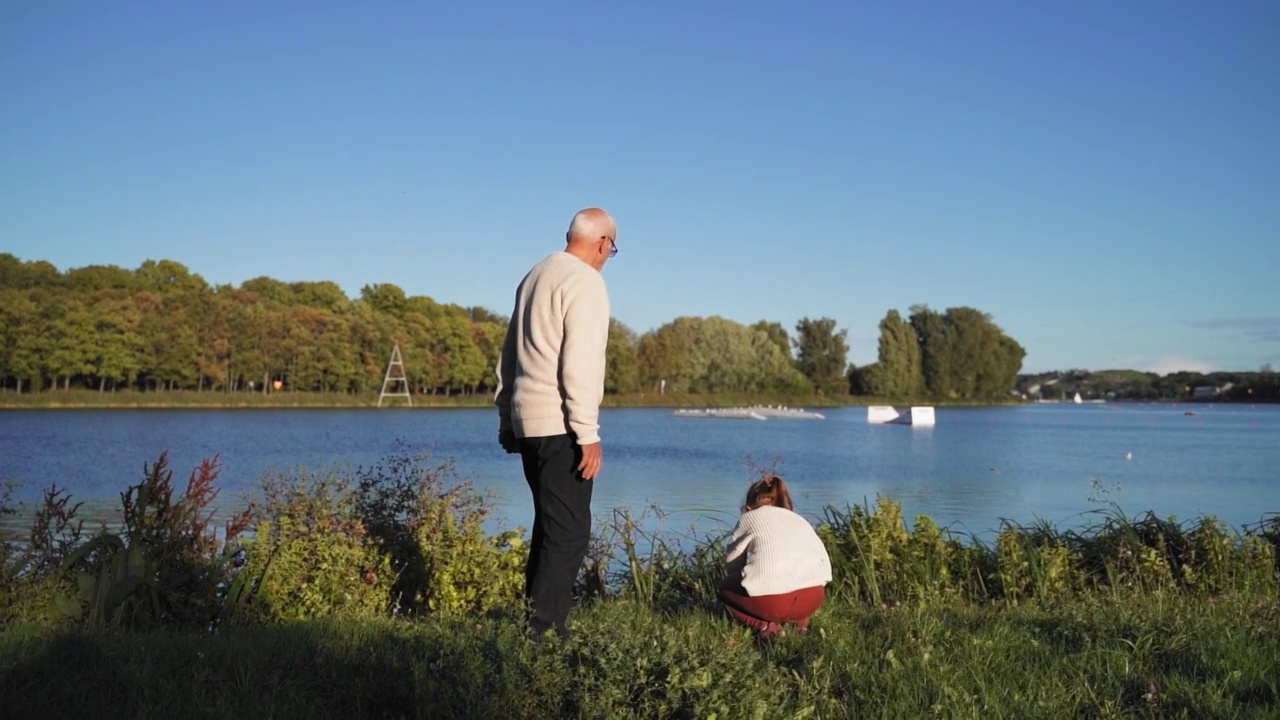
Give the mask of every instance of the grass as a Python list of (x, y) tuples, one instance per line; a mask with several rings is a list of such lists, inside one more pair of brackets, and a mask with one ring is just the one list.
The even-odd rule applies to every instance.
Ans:
[(667, 614), (626, 600), (597, 600), (576, 611), (570, 641), (533, 644), (524, 639), (514, 615), (413, 621), (379, 620), (310, 623), (251, 628), (211, 637), (164, 633), (130, 634), (45, 633), (12, 629), (0, 635), (0, 694), (7, 717), (414, 718), (492, 717), (677, 718), (841, 718), (1280, 717), (1280, 612), (1275, 604), (1226, 599), (1210, 602), (1170, 594), (1047, 605), (906, 605), (887, 608), (828, 602), (807, 636), (788, 636), (761, 648), (713, 607)]

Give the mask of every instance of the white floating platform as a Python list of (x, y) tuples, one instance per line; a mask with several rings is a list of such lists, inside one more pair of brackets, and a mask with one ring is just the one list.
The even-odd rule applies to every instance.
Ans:
[(737, 419), (765, 420), (772, 419), (825, 419), (825, 416), (819, 413), (796, 408), (790, 408), (782, 406), (754, 406), (752, 407), (696, 409), (678, 409), (672, 414), (677, 417), (692, 418)]
[(901, 412), (890, 406), (868, 406), (867, 419), (869, 424), (903, 424), (930, 427), (936, 424), (935, 408), (931, 406), (911, 406), (908, 410)]
[(871, 424), (882, 424), (892, 422), (899, 418), (899, 414), (897, 410), (890, 406), (868, 406), (867, 413), (867, 421)]

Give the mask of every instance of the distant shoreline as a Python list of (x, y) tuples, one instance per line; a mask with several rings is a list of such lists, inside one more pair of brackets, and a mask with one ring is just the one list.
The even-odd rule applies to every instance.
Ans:
[[(38, 393), (0, 392), (0, 410), (171, 409), (486, 409), (495, 407), (489, 394), (444, 396), (422, 395), (414, 397), (412, 408), (401, 398), (388, 398), (378, 408), (378, 393), (349, 394), (308, 392), (235, 393), (180, 391), (137, 392), (133, 391), (100, 393), (93, 390), (51, 390)], [(988, 402), (884, 399), (859, 396), (791, 396), (732, 394), (633, 393), (622, 395), (607, 395), (602, 405), (606, 408), (720, 408), (762, 406), (783, 406), (793, 408), (865, 407), (871, 405), (959, 407), (998, 407), (1037, 404), (1031, 401)], [(1159, 400), (1110, 400), (1107, 404), (1177, 403), (1200, 406), (1222, 404), (1277, 404), (1264, 400), (1249, 403), (1192, 399), (1163, 399)]]
[[(0, 392), (0, 410), (108, 409), (483, 409), (494, 407), (492, 397), (487, 394), (446, 396), (440, 395), (414, 395), (412, 408), (401, 398), (386, 398), (378, 408), (378, 393), (351, 394), (304, 392), (275, 392), (270, 394), (175, 391), (137, 392), (133, 391), (100, 393), (93, 390), (51, 390), (38, 393)], [(622, 395), (607, 395), (601, 405), (606, 408), (723, 408), (767, 405), (800, 408), (860, 407), (870, 405), (925, 405), (967, 407), (1003, 406), (1025, 404), (1019, 401), (976, 403), (940, 402), (929, 400), (892, 400), (859, 396), (792, 396), (733, 394), (634, 393)]]

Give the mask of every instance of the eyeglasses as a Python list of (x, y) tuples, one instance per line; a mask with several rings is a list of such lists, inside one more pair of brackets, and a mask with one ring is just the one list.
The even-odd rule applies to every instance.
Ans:
[(602, 240), (608, 240), (611, 244), (611, 249), (609, 255), (610, 259), (614, 257), (618, 254), (618, 247), (615, 240), (611, 237), (607, 236), (602, 236)]

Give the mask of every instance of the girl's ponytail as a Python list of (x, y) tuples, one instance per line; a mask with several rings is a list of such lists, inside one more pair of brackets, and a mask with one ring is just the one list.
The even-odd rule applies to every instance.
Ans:
[(747, 491), (746, 500), (743, 510), (748, 511), (766, 505), (781, 507), (788, 510), (793, 510), (792, 500), (786, 484), (780, 476), (774, 475), (768, 475), (753, 483)]

